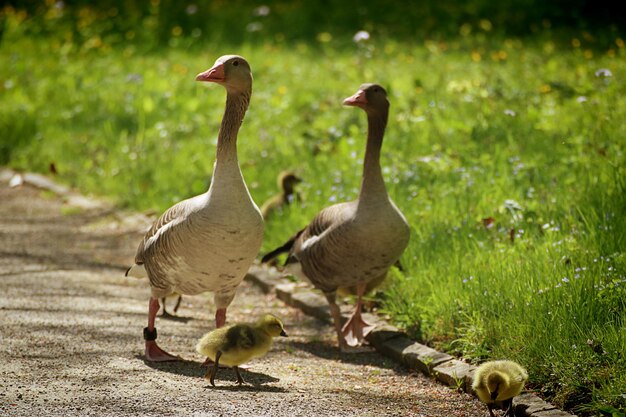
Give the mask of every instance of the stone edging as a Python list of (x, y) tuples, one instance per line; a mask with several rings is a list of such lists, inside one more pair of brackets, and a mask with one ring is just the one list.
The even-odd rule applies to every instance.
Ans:
[(78, 209), (87, 211), (92, 210), (106, 210), (115, 216), (122, 226), (131, 228), (147, 230), (153, 222), (155, 218), (141, 213), (117, 208), (112, 202), (97, 198), (87, 197), (74, 191), (69, 187), (58, 183), (48, 177), (40, 174), (24, 172), (19, 172), (9, 168), (4, 167), (0, 167), (0, 183), (8, 183), (11, 188), (22, 186), (24, 184), (52, 193), (62, 198), (65, 204)]
[[(409, 339), (405, 333), (383, 321), (379, 317), (369, 314), (363, 314), (366, 319), (377, 324), (377, 328), (369, 334), (366, 339), (376, 350), (385, 355), (413, 370), (417, 370), (452, 388), (458, 389), (470, 394), (475, 395), (471, 387), (476, 366), (464, 362), (456, 359), (452, 356), (438, 351)], [(267, 267), (256, 264), (249, 269), (246, 279), (257, 285), (266, 293), (273, 293), (283, 302), (323, 321), (330, 322), (330, 314), (325, 297), (308, 286), (304, 287), (294, 283), (285, 278), (273, 267)], [(563, 411), (532, 393), (524, 393), (514, 398), (513, 402), (516, 416), (521, 417), (577, 417), (572, 414)]]
[(68, 187), (57, 183), (43, 175), (34, 173), (21, 173), (8, 168), (0, 168), (0, 182), (5, 182), (9, 183), (10, 187), (16, 187), (25, 183), (34, 187), (48, 191), (62, 197), (69, 205), (83, 209), (110, 208), (113, 206), (103, 201), (86, 197), (73, 191)]
[[(449, 355), (413, 341), (405, 334), (376, 316), (367, 313), (363, 316), (369, 321), (377, 324), (376, 328), (365, 338), (376, 350), (413, 370), (418, 370), (448, 386), (475, 395), (471, 388), (475, 366), (462, 362)], [(331, 322), (327, 303), (324, 297), (310, 288), (295, 284), (282, 276), (276, 269), (253, 264), (245, 278), (258, 286), (266, 293), (273, 293), (283, 302), (323, 321)], [(83, 196), (62, 185), (56, 183), (43, 175), (31, 173), (21, 173), (5, 168), (0, 168), (0, 182), (19, 182), (11, 186), (17, 186), (25, 183), (51, 192), (63, 197), (68, 204), (85, 209), (110, 208), (112, 204)], [(524, 393), (514, 398), (515, 415), (521, 417), (577, 417), (572, 414), (563, 411), (532, 393)]]

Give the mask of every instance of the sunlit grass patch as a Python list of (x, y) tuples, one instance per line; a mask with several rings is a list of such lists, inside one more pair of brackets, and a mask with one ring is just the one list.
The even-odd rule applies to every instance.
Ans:
[(18, 168), (46, 172), (53, 162), (60, 180), (88, 192), (111, 196), (121, 205), (140, 210), (163, 210), (175, 202), (206, 190), (210, 180), (218, 128), (226, 95), (221, 87), (193, 82), (195, 74), (208, 68), (220, 54), (237, 52), (249, 59), (255, 78), (252, 102), (239, 136), (239, 160), (251, 193), (258, 204), (276, 193), (276, 175), (285, 169), (295, 170), (304, 181), (298, 189), (304, 198), (267, 221), (263, 252), (276, 247), (307, 223), (325, 205), (356, 198), (360, 183), (366, 124), (363, 113), (340, 105), (362, 82), (377, 81), (390, 91), (391, 113), (381, 159), (390, 195), (412, 224), (411, 244), (402, 259), (404, 272), (393, 270), (379, 302), (392, 319), (420, 340), (475, 361), (505, 357), (518, 360), (529, 369), (531, 385), (559, 405), (592, 413), (604, 406), (626, 408), (625, 322), (626, 276), (626, 174), (624, 156), (626, 121), (624, 43), (615, 41), (610, 53), (585, 53), (587, 41), (581, 33), (576, 44), (564, 46), (547, 37), (527, 40), (483, 36), (487, 28), (467, 26), (459, 39), (408, 43), (371, 37), (357, 41), (322, 31), (318, 44), (274, 42), (237, 45), (218, 43), (211, 49), (172, 48), (148, 54), (122, 42), (107, 49), (101, 38), (84, 44), (6, 34), (0, 50), (0, 101), (1, 161)]

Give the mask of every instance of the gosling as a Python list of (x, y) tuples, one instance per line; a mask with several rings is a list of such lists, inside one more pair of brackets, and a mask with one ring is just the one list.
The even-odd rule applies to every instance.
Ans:
[(514, 417), (513, 404), (513, 398), (521, 392), (528, 377), (527, 371), (521, 366), (515, 362), (508, 360), (498, 360), (484, 363), (478, 367), (474, 375), (474, 379), (472, 387), (481, 401), (487, 405), (491, 417), (495, 417), (493, 411), (494, 405), (501, 405), (506, 410), (505, 417)]
[(207, 358), (202, 365), (206, 366), (213, 361), (213, 366), (208, 370), (204, 377), (210, 380), (211, 385), (215, 386), (214, 380), (220, 363), (234, 368), (237, 378), (237, 384), (242, 385), (244, 381), (239, 371), (238, 366), (255, 358), (265, 355), (270, 349), (273, 337), (280, 336), (287, 337), (281, 320), (270, 314), (266, 314), (254, 324), (236, 324), (216, 329), (204, 335), (196, 345), (196, 351)]
[(280, 191), (279, 193), (273, 196), (263, 203), (260, 210), (264, 219), (268, 220), (272, 213), (279, 210), (295, 201), (301, 201), (301, 196), (295, 189), (296, 185), (303, 181), (295, 173), (288, 171), (282, 171), (277, 178), (277, 184)]

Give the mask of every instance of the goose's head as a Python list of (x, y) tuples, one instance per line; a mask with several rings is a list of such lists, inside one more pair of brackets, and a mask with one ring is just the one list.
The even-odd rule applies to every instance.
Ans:
[(250, 67), (248, 63), (243, 57), (236, 55), (226, 55), (217, 59), (214, 65), (209, 69), (201, 73), (196, 76), (196, 81), (214, 82), (223, 85), (228, 91), (232, 93), (250, 91), (252, 83), (252, 75)]
[(381, 86), (377, 84), (368, 83), (361, 85), (356, 93), (350, 97), (346, 98), (343, 102), (344, 105), (358, 107), (363, 109), (368, 113), (387, 112), (389, 107), (389, 103), (386, 90)]
[(487, 388), (493, 401), (497, 399), (499, 394), (503, 391), (506, 390), (509, 384), (509, 378), (504, 372), (494, 371), (488, 375), (487, 380)]
[(266, 314), (259, 320), (258, 324), (261, 329), (269, 335), (273, 337), (280, 336), (287, 337), (287, 334), (283, 328), (283, 324), (281, 320), (275, 316), (271, 314)]

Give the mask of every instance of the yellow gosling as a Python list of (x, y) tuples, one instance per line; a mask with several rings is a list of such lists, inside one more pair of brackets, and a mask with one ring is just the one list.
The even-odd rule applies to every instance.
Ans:
[(213, 366), (205, 373), (205, 378), (209, 379), (211, 385), (215, 386), (214, 379), (220, 364), (233, 367), (237, 376), (237, 384), (242, 385), (244, 381), (240, 374), (238, 366), (255, 358), (263, 356), (269, 351), (274, 337), (280, 336), (287, 337), (280, 319), (270, 314), (266, 314), (254, 324), (236, 324), (216, 329), (204, 335), (196, 345), (196, 351), (207, 358), (203, 365), (213, 362)]
[(260, 210), (264, 219), (268, 220), (272, 213), (279, 210), (295, 201), (300, 201), (301, 199), (300, 194), (295, 189), (296, 185), (302, 181), (296, 174), (290, 171), (282, 171), (277, 178), (277, 184), (280, 192), (273, 196), (263, 203)]
[(521, 366), (515, 362), (508, 360), (498, 360), (484, 363), (478, 367), (474, 375), (474, 379), (472, 387), (477, 394), (479, 399), (487, 405), (491, 417), (495, 417), (493, 411), (494, 405), (501, 405), (506, 411), (505, 416), (514, 417), (512, 399), (521, 392), (528, 378), (527, 371)]

